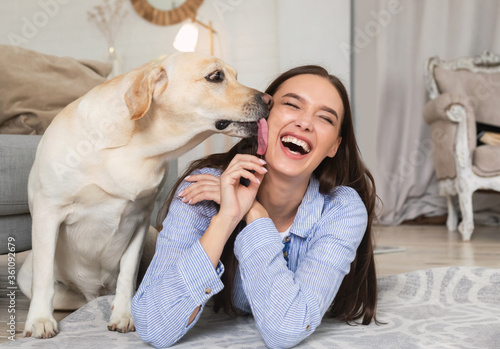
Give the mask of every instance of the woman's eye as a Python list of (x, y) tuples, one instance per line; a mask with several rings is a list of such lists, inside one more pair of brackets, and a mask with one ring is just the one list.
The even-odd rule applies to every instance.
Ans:
[(205, 77), (206, 80), (210, 82), (213, 82), (218, 83), (223, 81), (224, 79), (224, 73), (221, 71), (218, 70), (214, 72)]
[(296, 109), (300, 109), (299, 108), (298, 106), (288, 102), (285, 102), (284, 105), (290, 106)]
[(333, 125), (334, 124), (331, 118), (326, 116), (320, 116), (320, 118), (321, 118), (329, 123)]

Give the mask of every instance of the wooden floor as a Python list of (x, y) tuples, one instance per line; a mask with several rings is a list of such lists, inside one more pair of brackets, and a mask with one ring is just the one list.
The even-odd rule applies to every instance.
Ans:
[[(457, 232), (448, 232), (444, 226), (399, 226), (395, 227), (375, 227), (374, 235), (379, 246), (403, 247), (405, 252), (399, 252), (375, 255), (378, 277), (389, 275), (424, 269), (449, 266), (477, 266), (493, 268), (500, 268), (500, 227), (476, 227), (475, 231), (470, 242), (462, 242)], [(8, 309), (10, 302), (8, 295), (12, 289), (8, 289), (7, 255), (1, 255), (0, 260), (0, 343), (8, 341), (7, 335), (9, 316)], [(30, 303), (20, 290), (15, 290), (16, 337), (21, 336)], [(16, 254), (16, 268), (20, 267), (26, 255), (26, 252)], [(54, 317), (59, 321), (70, 313), (68, 312), (55, 312)]]
[(475, 231), (470, 242), (463, 242), (458, 232), (448, 232), (444, 226), (398, 226), (394, 227), (376, 227), (375, 234), (377, 244), (381, 246), (397, 246), (406, 248), (405, 252), (375, 255), (378, 277), (425, 269), (452, 266), (477, 266), (493, 268), (500, 268), (500, 227), (476, 227)]

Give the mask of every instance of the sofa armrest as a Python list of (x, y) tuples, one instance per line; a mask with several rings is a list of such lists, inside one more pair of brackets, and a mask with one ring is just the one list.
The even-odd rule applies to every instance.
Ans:
[(0, 134), (0, 241), (2, 241), (2, 246), (0, 246), (0, 254), (8, 253), (7, 239), (11, 237), (15, 239), (16, 252), (20, 252), (31, 248), (31, 218), (29, 213), (27, 189), (27, 183), (29, 174), (35, 158), (36, 149), (42, 136), (12, 135), (6, 135)]
[(465, 119), (467, 131), (467, 142), (469, 150), (469, 161), (471, 161), (471, 155), (476, 146), (476, 126), (475, 121), (474, 106), (471, 100), (467, 97), (444, 93), (427, 103), (424, 109), (423, 116), (425, 121), (431, 126), (433, 146), (434, 164), (438, 179), (452, 178), (456, 177), (456, 146), (458, 142), (457, 137), (459, 137), (458, 128), (458, 122), (449, 116), (449, 112), (452, 107), (458, 105), (465, 109), (466, 115)]
[(42, 136), (14, 135), (0, 135), (0, 216), (12, 215), (29, 213), (27, 187), (28, 177), (34, 161), (38, 144)]
[(469, 112), (475, 123), (474, 111), (472, 103), (468, 97), (464, 96), (454, 95), (447, 93), (443, 93), (436, 98), (428, 102), (425, 106), (423, 114), (425, 122), (430, 125), (436, 121), (441, 120), (455, 122), (448, 117), (447, 112), (451, 107), (453, 105), (458, 104), (463, 106)]

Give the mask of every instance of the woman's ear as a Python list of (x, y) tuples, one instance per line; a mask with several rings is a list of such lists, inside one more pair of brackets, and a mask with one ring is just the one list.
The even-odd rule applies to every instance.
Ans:
[(130, 113), (131, 120), (136, 120), (144, 116), (151, 106), (151, 102), (153, 97), (153, 93), (156, 95), (160, 94), (166, 89), (168, 82), (167, 76), (165, 70), (161, 67), (156, 67), (152, 69), (144, 71), (138, 75), (126, 92), (124, 98)]
[(330, 151), (327, 156), (331, 158), (333, 158), (336, 154), (341, 143), (342, 139), (342, 137), (338, 137), (336, 142), (332, 147)]

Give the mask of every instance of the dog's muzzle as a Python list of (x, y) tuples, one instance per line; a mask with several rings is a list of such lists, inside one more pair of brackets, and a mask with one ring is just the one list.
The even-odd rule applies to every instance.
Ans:
[(225, 131), (230, 135), (244, 138), (258, 135), (258, 128), (257, 123), (260, 119), (269, 117), (269, 111), (272, 100), (270, 96), (259, 93), (254, 95), (250, 101), (244, 104), (241, 114), (248, 119), (254, 121), (238, 121), (225, 119), (216, 121), (214, 126), (219, 131), (223, 131), (233, 124), (235, 126), (231, 128), (231, 132)]

